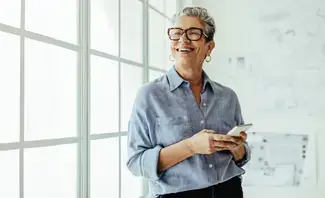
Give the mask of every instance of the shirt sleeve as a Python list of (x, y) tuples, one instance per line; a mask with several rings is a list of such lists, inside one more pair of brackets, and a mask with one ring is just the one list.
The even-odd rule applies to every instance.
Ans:
[[(249, 146), (247, 141), (245, 141), (244, 145), (245, 151), (246, 151), (244, 156), (242, 160), (236, 161), (236, 164), (240, 167), (241, 167), (248, 163), (251, 158), (251, 148)], [(235, 120), (237, 125), (245, 124), (242, 114), (241, 110), (241, 106), (237, 96), (235, 93), (236, 102), (235, 115)]]
[(244, 156), (241, 160), (237, 161), (236, 160), (236, 165), (240, 167), (242, 167), (246, 164), (248, 163), (251, 158), (251, 150), (247, 142), (245, 142), (244, 145), (245, 151), (246, 151)]
[(152, 122), (156, 122), (150, 112), (150, 107), (147, 106), (146, 98), (146, 94), (144, 90), (141, 90), (137, 95), (133, 108), (128, 126), (128, 131), (127, 154), (127, 167), (134, 176), (141, 176), (147, 179), (152, 180), (158, 180), (162, 174), (158, 174), (158, 170), (159, 154), (163, 146), (157, 145), (153, 145), (150, 139), (150, 125), (152, 125)]

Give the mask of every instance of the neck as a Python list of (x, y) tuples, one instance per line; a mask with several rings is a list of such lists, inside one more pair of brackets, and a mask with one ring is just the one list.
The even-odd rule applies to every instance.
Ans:
[(200, 66), (192, 66), (176, 65), (175, 63), (175, 68), (176, 70), (183, 79), (189, 82), (191, 86), (202, 86), (202, 74), (203, 72), (202, 65)]

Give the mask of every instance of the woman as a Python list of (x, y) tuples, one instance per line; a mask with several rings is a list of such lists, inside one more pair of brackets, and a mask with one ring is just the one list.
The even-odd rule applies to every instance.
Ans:
[(196, 7), (188, 7), (173, 16), (173, 28), (168, 28), (168, 36), (171, 41), (171, 51), (175, 64), (167, 74), (143, 86), (138, 92), (129, 124), (128, 149), (128, 157), (127, 166), (134, 175), (143, 177), (149, 180), (149, 197), (173, 198), (215, 198), (241, 198), (243, 195), (240, 176), (245, 172), (241, 167), (250, 159), (250, 149), (245, 141), (247, 137), (243, 132), (240, 137), (232, 137), (225, 134), (236, 125), (244, 123), (238, 98), (232, 89), (212, 81), (202, 69), (204, 60), (210, 61), (210, 55), (215, 45), (213, 39), (215, 31), (214, 21), (204, 8)]

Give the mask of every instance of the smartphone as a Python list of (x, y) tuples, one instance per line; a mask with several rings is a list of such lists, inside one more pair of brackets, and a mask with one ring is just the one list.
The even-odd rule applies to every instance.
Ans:
[(244, 131), (245, 132), (254, 125), (251, 123), (247, 124), (241, 125), (236, 126), (227, 133), (227, 135), (236, 136), (240, 136), (240, 132)]

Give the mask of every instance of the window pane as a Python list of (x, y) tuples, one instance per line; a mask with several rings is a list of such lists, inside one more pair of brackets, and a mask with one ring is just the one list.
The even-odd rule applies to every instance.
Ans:
[(72, 43), (77, 43), (77, 16), (78, 0), (57, 0), (53, 1), (37, 0), (29, 0), (25, 2), (26, 10), (26, 29), (30, 31), (34, 32), (48, 36), (61, 40)]
[(122, 70), (121, 75), (122, 73), (121, 82), (121, 114), (122, 120), (121, 127), (121, 131), (127, 131), (128, 129), (128, 123), (132, 109), (133, 103), (137, 92), (140, 87), (143, 83), (143, 74), (142, 76), (143, 69), (139, 67), (134, 66), (125, 64), (122, 64)]
[(138, 0), (122, 0), (121, 3), (122, 7), (121, 18), (121, 57), (132, 60), (137, 62), (142, 63), (143, 41), (142, 37), (143, 35), (143, 25), (142, 20), (143, 16), (142, 9), (142, 2)]
[(20, 22), (21, 4), (21, 0), (0, 0), (0, 23), (4, 23), (4, 24), (16, 27), (20, 27)]
[(164, 8), (164, 0), (149, 0), (148, 2), (150, 3), (148, 4), (152, 6), (161, 12), (163, 12)]
[(118, 33), (119, 35), (118, 28), (118, 0), (91, 0), (91, 48), (97, 50), (105, 52), (114, 55), (118, 55)]
[(0, 187), (1, 185), (0, 192), (0, 197), (7, 198), (19, 198), (19, 151), (17, 150), (12, 150), (10, 151), (0, 151), (0, 160), (1, 164), (0, 173), (1, 177), (0, 178)]
[(115, 132), (119, 131), (118, 121), (119, 123), (119, 112), (118, 79), (118, 66), (117, 62), (107, 59), (95, 56), (91, 56), (91, 133), (93, 134)]
[(167, 19), (151, 9), (149, 9), (149, 62), (150, 66), (158, 68), (165, 69), (170, 64), (171, 64), (169, 60), (170, 50), (170, 42), (167, 35), (167, 29), (169, 25), (169, 21)]
[(90, 198), (101, 198), (105, 197), (114, 198), (119, 198), (119, 155), (118, 148), (119, 150), (118, 142), (118, 138), (109, 138), (111, 139), (95, 140), (91, 140), (91, 149), (90, 176), (91, 182), (90, 184), (91, 188), (90, 192), (91, 194)]
[(24, 160), (24, 170), (25, 174), (24, 181), (24, 191), (25, 193), (24, 198), (59, 198), (77, 198), (77, 144), (68, 145), (39, 148), (25, 149)]
[(19, 37), (12, 35), (0, 32), (0, 88), (1, 92), (0, 103), (0, 130), (0, 143), (11, 142), (15, 142), (19, 141), (20, 115), (20, 52)]
[(31, 140), (68, 137), (76, 136), (76, 103), (77, 99), (76, 92), (76, 77), (77, 75), (76, 52), (54, 46), (31, 40), (26, 40), (25, 61), (26, 59), (25, 68), (25, 140)]
[(158, 71), (149, 69), (149, 81), (152, 81), (158, 78), (164, 74), (165, 74), (165, 73)]
[(165, 55), (163, 60), (165, 61), (165, 65), (163, 65), (162, 69), (167, 70), (173, 65), (174, 65), (174, 61), (169, 60), (169, 56), (171, 53), (171, 42), (168, 37), (167, 33), (166, 33), (168, 28), (171, 27), (171, 22), (170, 20), (165, 18), (164, 23), (164, 30), (165, 34), (163, 43), (164, 42), (165, 43), (164, 48)]
[(121, 141), (122, 165), (122, 170), (121, 172), (122, 176), (121, 180), (122, 186), (122, 198), (138, 198), (142, 196), (143, 195), (142, 190), (142, 181), (141, 177), (137, 177), (133, 176), (126, 166), (127, 158), (127, 138), (128, 137), (125, 136), (121, 137)]
[(176, 10), (176, 5), (177, 5), (175, 0), (149, 0), (149, 5), (153, 6), (156, 9), (160, 12), (167, 16), (168, 17), (172, 18), (173, 14), (175, 14)]
[(172, 18), (172, 17), (176, 12), (177, 10), (176, 5), (177, 7), (177, 2), (174, 0), (164, 0), (164, 14), (169, 17)]

